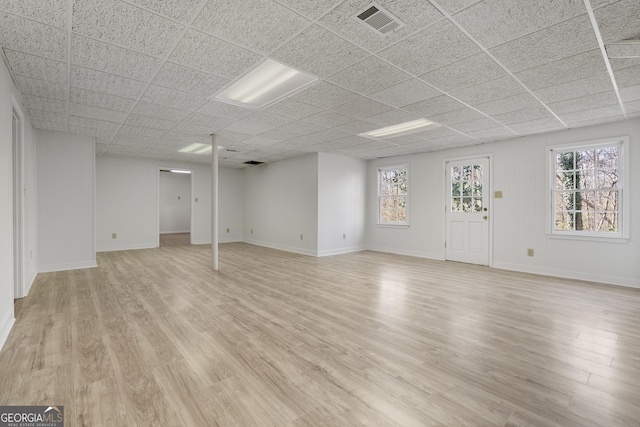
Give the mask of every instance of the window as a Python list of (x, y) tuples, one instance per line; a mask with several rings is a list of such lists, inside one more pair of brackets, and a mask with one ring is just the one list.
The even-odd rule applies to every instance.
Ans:
[(408, 225), (408, 165), (385, 167), (378, 169), (379, 181), (379, 189), (378, 193), (379, 199), (379, 224), (386, 225)]
[(605, 141), (596, 141), (576, 146), (555, 147), (550, 150), (551, 206), (551, 233), (557, 235), (605, 237), (627, 237), (623, 232), (624, 178), (624, 151), (628, 137)]

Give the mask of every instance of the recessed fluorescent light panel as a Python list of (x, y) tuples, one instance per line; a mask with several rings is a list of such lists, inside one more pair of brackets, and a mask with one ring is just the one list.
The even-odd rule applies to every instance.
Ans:
[(391, 138), (424, 130), (429, 127), (437, 126), (437, 124), (426, 119), (419, 119), (416, 120), (390, 126), (367, 132), (361, 133), (358, 135), (365, 137), (377, 139)]
[(172, 169), (168, 172), (174, 173), (187, 174), (191, 174), (191, 171), (186, 170), (182, 170)]
[[(193, 154), (199, 154), (203, 155), (212, 153), (212, 147), (210, 144), (194, 143), (178, 151), (182, 153)], [(218, 151), (226, 149), (222, 146), (218, 146)]]
[(318, 78), (294, 69), (270, 59), (266, 60), (236, 81), (217, 95), (214, 99), (251, 108), (260, 108), (284, 97), (314, 82)]

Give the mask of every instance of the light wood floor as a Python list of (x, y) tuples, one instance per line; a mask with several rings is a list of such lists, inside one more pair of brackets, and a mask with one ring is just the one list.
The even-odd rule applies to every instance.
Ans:
[(182, 246), (191, 244), (190, 237), (190, 233), (172, 233), (170, 234), (160, 234), (159, 243), (160, 247), (173, 246)]
[(99, 254), (99, 268), (40, 274), (28, 297), (17, 303), (17, 321), (0, 356), (0, 405), (64, 405), (68, 426), (349, 426), (353, 425), (384, 426), (476, 425), (481, 426), (637, 426), (640, 422), (640, 291), (372, 252), (364, 252), (318, 259), (239, 243), (220, 245), (220, 272), (209, 270), (209, 246), (185, 246)]

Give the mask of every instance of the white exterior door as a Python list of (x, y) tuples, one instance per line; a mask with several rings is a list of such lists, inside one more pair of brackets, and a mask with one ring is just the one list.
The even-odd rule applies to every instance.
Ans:
[(445, 259), (455, 261), (483, 265), (489, 265), (489, 158), (477, 158), (446, 162), (446, 226)]

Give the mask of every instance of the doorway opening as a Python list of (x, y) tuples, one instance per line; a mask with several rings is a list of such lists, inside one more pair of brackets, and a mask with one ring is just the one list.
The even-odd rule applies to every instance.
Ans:
[(13, 225), (13, 286), (14, 300), (25, 297), (24, 284), (24, 206), (23, 169), (23, 145), (22, 116), (14, 105), (12, 107), (12, 125), (11, 129), (12, 139), (12, 161)]
[(192, 241), (192, 206), (191, 202), (192, 198), (192, 171), (183, 169), (175, 169), (161, 168), (159, 174), (159, 238), (158, 242), (160, 247), (190, 245)]
[(445, 161), (446, 184), (445, 193), (445, 260), (490, 266), (491, 242), (490, 170), (491, 156), (473, 158), (464, 158)]

